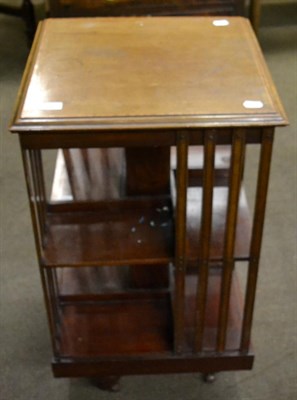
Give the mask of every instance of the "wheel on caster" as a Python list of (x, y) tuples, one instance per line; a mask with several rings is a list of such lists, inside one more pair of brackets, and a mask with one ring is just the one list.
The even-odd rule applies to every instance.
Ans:
[(203, 377), (204, 382), (209, 383), (213, 383), (216, 379), (216, 378), (215, 374), (214, 374), (208, 373), (210, 374), (204, 374)]

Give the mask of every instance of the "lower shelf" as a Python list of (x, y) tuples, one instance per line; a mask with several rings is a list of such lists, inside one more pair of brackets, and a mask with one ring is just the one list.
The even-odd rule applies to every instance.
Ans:
[(126, 355), (126, 356), (162, 353), (172, 351), (172, 333), (171, 308), (168, 294), (135, 299), (130, 298), (105, 301), (95, 303), (72, 305), (62, 307), (63, 317), (60, 348), (60, 357), (87, 358)]
[(209, 274), (208, 297), (206, 308), (206, 317), (202, 352), (196, 354), (193, 349), (195, 333), (195, 314), (196, 294), (198, 277), (194, 274), (187, 275), (186, 280), (185, 315), (186, 319), (184, 352), (180, 355), (174, 355), (173, 333), (174, 329), (170, 290), (136, 290), (120, 287), (117, 293), (108, 291), (95, 294), (94, 290), (74, 293), (67, 283), (67, 279), (75, 280), (76, 268), (68, 269), (60, 288), (62, 294), (60, 298), (61, 324), (59, 343), (60, 347), (59, 354), (53, 363), (54, 375), (59, 376), (94, 376), (102, 374), (126, 374), (186, 372), (194, 371), (206, 373), (223, 370), (250, 369), (253, 363), (253, 353), (243, 354), (239, 351), (242, 317), (242, 301), (238, 281), (234, 272), (231, 292), (226, 349), (221, 353), (216, 352), (216, 342), (222, 273), (222, 268), (212, 268)]

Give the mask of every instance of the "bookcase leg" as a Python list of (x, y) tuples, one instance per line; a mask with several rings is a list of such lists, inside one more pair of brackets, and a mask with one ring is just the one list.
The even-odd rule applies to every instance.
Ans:
[(98, 376), (100, 377), (96, 377), (91, 380), (92, 384), (99, 388), (99, 389), (112, 392), (118, 392), (120, 389), (120, 376)]

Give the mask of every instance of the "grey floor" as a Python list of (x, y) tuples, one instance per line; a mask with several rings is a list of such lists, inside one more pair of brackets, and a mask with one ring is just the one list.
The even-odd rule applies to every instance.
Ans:
[(276, 85), (289, 117), (291, 125), (283, 129), (277, 129), (264, 237), (253, 333), (253, 339), (256, 355), (253, 371), (220, 373), (214, 385), (203, 384), (198, 374), (161, 376), (127, 377), (122, 379), (121, 391), (115, 394), (99, 391), (85, 380), (53, 379), (50, 367), (51, 351), (36, 258), (19, 148), (17, 137), (8, 133), (8, 126), (28, 51), (22, 22), (16, 18), (0, 15), (0, 90), (1, 164), (0, 168), (1, 186), (1, 280), (0, 336), (1, 354), (1, 378), (0, 398), (4, 400), (48, 400), (139, 399), (204, 400), (208, 399), (229, 400), (295, 400), (297, 395), (296, 336), (296, 242), (296, 130), (297, 122), (296, 93), (297, 87), (296, 26), (292, 25), (292, 13), (283, 18), (273, 15), (272, 22), (264, 15), (265, 25), (260, 28), (259, 39)]

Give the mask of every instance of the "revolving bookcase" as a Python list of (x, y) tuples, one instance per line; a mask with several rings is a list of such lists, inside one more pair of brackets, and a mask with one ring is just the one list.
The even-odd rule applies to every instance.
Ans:
[[(251, 345), (251, 331), (273, 139), (275, 127), (288, 124), (249, 21), (242, 18), (215, 19), (208, 17), (133, 18), (60, 19), (44, 21), (39, 27), (24, 76), (11, 129), (19, 134), (41, 276), (53, 347), (53, 372), (56, 377), (88, 377), (109, 379), (120, 375), (190, 372), (209, 374), (225, 370), (251, 369), (254, 357)], [(253, 206), (249, 212), (244, 186), (248, 165), (247, 152), (260, 150)], [(47, 165), (54, 160), (54, 174)], [(246, 269), (246, 283), (241, 275)]]

